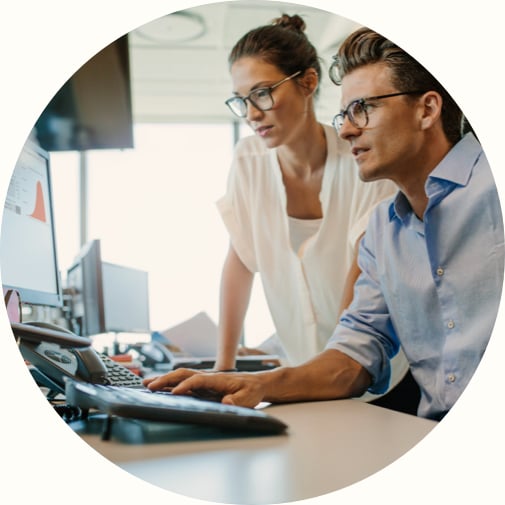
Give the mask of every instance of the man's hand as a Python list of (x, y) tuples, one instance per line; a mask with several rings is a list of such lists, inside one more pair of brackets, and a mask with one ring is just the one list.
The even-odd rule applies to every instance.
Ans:
[(263, 386), (259, 378), (255, 374), (247, 373), (231, 373), (205, 372), (186, 369), (181, 368), (159, 377), (146, 379), (142, 383), (152, 391), (161, 390), (170, 391), (174, 394), (191, 395), (207, 399), (213, 399), (220, 398), (222, 403), (232, 405), (238, 405), (253, 408), (263, 400), (265, 394)]

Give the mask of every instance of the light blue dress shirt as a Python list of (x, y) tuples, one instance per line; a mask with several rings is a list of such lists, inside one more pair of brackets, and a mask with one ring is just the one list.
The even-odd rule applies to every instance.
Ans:
[(440, 420), (454, 404), (470, 380), (483, 355), (496, 319), (503, 281), (504, 253), (503, 222), (497, 190), (485, 154), (473, 134), (467, 134), (446, 156), (431, 173), (425, 186), (429, 201), (422, 221), (416, 217), (404, 195), (400, 193), (391, 201), (382, 203), (374, 213), (360, 247), (359, 262), (362, 273), (356, 284), (354, 301), (343, 315), (327, 347), (342, 351), (363, 365), (373, 377), (370, 393), (386, 392), (390, 376), (389, 359), (394, 356), (401, 344), (422, 393), (417, 415)]

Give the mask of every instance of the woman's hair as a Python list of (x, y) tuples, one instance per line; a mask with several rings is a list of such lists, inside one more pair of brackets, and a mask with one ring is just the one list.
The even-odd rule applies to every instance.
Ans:
[(459, 141), (462, 135), (463, 115), (461, 110), (452, 98), (439, 82), (418, 62), (402, 49), (381, 35), (365, 27), (352, 33), (341, 46), (336, 57), (340, 79), (355, 69), (368, 64), (383, 62), (391, 69), (393, 77), (393, 85), (400, 91), (421, 90), (438, 92), (443, 100), (441, 116), (444, 131), (449, 141), (453, 144)]
[(230, 67), (238, 60), (243, 57), (258, 57), (270, 64), (274, 65), (287, 76), (300, 70), (303, 72), (310, 68), (314, 69), (321, 80), (321, 68), (317, 52), (304, 33), (306, 25), (303, 19), (298, 15), (290, 16), (284, 13), (282, 16), (273, 20), (271, 24), (253, 29), (240, 38), (229, 54), (228, 61)]

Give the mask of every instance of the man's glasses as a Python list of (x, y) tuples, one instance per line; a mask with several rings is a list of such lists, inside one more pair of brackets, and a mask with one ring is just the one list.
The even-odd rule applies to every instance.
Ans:
[(422, 94), (426, 91), (417, 90), (415, 91), (410, 91), (393, 93), (389, 94), (357, 99), (351, 102), (346, 109), (335, 115), (332, 123), (337, 132), (339, 133), (344, 123), (346, 115), (348, 117), (350, 122), (355, 128), (362, 129), (366, 127), (369, 121), (368, 110), (372, 104), (368, 103), (370, 101), (388, 98), (397, 96), (406, 95)]
[(234, 114), (239, 117), (244, 118), (247, 116), (247, 100), (257, 109), (261, 111), (267, 111), (273, 109), (274, 101), (271, 92), (282, 84), (299, 75), (302, 71), (300, 70), (276, 83), (268, 87), (262, 87), (252, 90), (247, 97), (234, 96), (226, 100), (225, 103)]
[(329, 72), (329, 76), (331, 80), (335, 85), (339, 86), (342, 84), (342, 80), (340, 76), (340, 72), (339, 67), (340, 60), (338, 55), (334, 55), (332, 58), (333, 60), (331, 66), (330, 64)]

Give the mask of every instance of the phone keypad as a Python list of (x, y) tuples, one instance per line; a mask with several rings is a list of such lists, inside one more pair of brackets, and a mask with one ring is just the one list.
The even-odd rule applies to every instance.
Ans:
[(137, 387), (143, 387), (142, 378), (137, 375), (127, 368), (104, 354), (99, 355), (107, 368), (107, 383), (114, 386)]

